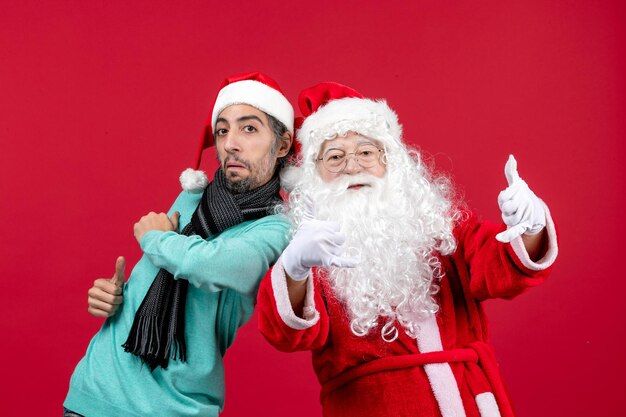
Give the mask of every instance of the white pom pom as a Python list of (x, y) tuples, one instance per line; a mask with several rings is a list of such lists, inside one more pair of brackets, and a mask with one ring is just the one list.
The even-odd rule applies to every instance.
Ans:
[(208, 180), (206, 174), (202, 171), (189, 168), (181, 173), (180, 178), (181, 185), (184, 190), (193, 193), (200, 193), (204, 191), (208, 184)]

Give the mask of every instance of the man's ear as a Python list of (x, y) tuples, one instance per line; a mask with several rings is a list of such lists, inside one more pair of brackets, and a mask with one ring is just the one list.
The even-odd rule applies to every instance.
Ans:
[(281, 138), (281, 142), (280, 147), (277, 153), (277, 157), (280, 158), (286, 156), (291, 148), (293, 141), (293, 135), (289, 132), (285, 132)]

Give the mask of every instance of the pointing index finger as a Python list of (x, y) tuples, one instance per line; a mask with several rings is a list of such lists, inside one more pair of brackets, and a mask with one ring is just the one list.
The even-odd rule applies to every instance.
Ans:
[(521, 180), (517, 170), (517, 162), (512, 154), (509, 157), (505, 166), (505, 175), (509, 186), (516, 182), (516, 181)]

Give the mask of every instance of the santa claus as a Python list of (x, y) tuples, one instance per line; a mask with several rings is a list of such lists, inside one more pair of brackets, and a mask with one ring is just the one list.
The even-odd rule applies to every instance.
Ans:
[(353, 89), (336, 83), (322, 83), (302, 92), (298, 103), (305, 118), (297, 137), (301, 145), (301, 164), (284, 172), (281, 183), (290, 190), (287, 213), (294, 225), (293, 239), (261, 287), (258, 299), (259, 329), (274, 346), (283, 351), (312, 350), (314, 368), (321, 385), (321, 401), (325, 416), (483, 416), (515, 416), (488, 340), (487, 322), (480, 303), (494, 297), (511, 298), (544, 281), (557, 254), (556, 232), (547, 207), (518, 175), (515, 159), (511, 156), (504, 169), (509, 185), (498, 197), (504, 225), (481, 222), (455, 198), (448, 178), (434, 175), (425, 165), (419, 153), (403, 145), (400, 123), (385, 101), (367, 99)]

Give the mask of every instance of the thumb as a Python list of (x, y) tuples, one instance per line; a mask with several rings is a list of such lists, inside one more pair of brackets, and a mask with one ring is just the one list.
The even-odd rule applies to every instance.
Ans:
[(507, 182), (510, 187), (514, 182), (521, 180), (517, 170), (517, 162), (512, 154), (509, 157), (505, 166), (505, 174)]
[(177, 211), (172, 214), (171, 219), (170, 219), (173, 225), (175, 231), (178, 231), (178, 227), (179, 223), (180, 213)]
[(125, 280), (124, 269), (125, 271), (126, 262), (124, 256), (117, 257), (115, 268), (115, 272), (113, 276), (110, 281), (116, 286), (121, 287)]
[(507, 230), (497, 234), (495, 239), (503, 243), (508, 243), (524, 233), (528, 227), (527, 223), (525, 222), (508, 228)]
[(360, 259), (355, 258), (343, 257), (334, 257), (330, 262), (330, 266), (332, 266), (342, 268), (353, 268), (357, 266), (360, 262)]
[(304, 204), (303, 211), (303, 219), (306, 220), (313, 220), (316, 218), (316, 214), (315, 205), (313, 201), (309, 195), (308, 194), (304, 194), (303, 199)]

